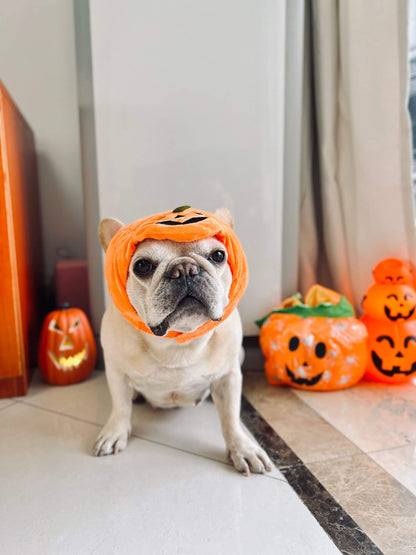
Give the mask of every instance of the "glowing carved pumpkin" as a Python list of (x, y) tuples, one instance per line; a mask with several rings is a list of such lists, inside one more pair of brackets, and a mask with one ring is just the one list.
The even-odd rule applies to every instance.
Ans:
[(402, 261), (395, 259), (387, 259), (379, 263), (372, 273), (376, 282), (368, 290), (363, 300), (363, 308), (365, 313), (361, 320), (366, 326), (369, 333), (368, 348), (369, 359), (366, 373), (372, 380), (388, 383), (402, 383), (408, 381), (416, 372), (416, 292), (410, 285), (410, 270)]
[(367, 363), (366, 328), (353, 315), (352, 307), (345, 298), (332, 291), (315, 285), (308, 293), (303, 304), (297, 297), (284, 300), (281, 307), (261, 321), (260, 344), (266, 359), (265, 366), (266, 377), (271, 385), (290, 385), (296, 388), (311, 390), (336, 390), (352, 386), (362, 378)]
[(77, 308), (64, 308), (52, 312), (47, 315), (43, 324), (38, 354), (38, 363), (43, 378), (49, 383), (55, 385), (69, 385), (86, 379), (95, 367), (96, 359), (96, 346), (92, 330), (84, 312)]

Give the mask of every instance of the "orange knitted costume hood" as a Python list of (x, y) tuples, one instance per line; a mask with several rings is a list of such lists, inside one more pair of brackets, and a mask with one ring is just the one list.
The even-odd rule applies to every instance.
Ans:
[(208, 321), (192, 332), (186, 333), (171, 331), (164, 337), (175, 337), (178, 343), (183, 343), (207, 333), (226, 319), (232, 312), (245, 291), (248, 281), (248, 271), (246, 257), (239, 241), (232, 229), (228, 225), (215, 215), (201, 210), (195, 210), (188, 207), (181, 207), (174, 210), (150, 216), (123, 227), (113, 237), (106, 252), (105, 261), (105, 273), (110, 295), (116, 307), (127, 321), (138, 329), (153, 335), (151, 331), (140, 317), (130, 302), (126, 289), (129, 265), (138, 243), (149, 238), (160, 240), (170, 240), (180, 242), (190, 242), (212, 237), (222, 242), (227, 251), (228, 257), (228, 262), (232, 275), (232, 281), (229, 293), (229, 301), (220, 322)]

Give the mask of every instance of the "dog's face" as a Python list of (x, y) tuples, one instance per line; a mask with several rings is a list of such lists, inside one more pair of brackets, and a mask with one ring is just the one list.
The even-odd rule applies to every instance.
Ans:
[[(141, 319), (156, 336), (164, 336), (171, 330), (186, 333), (192, 332), (209, 320), (220, 321), (229, 301), (228, 297), (232, 281), (232, 275), (227, 260), (227, 252), (223, 244), (214, 237), (198, 241), (187, 242), (147, 239), (139, 243), (130, 261), (126, 289), (130, 302)], [(106, 219), (101, 222), (99, 232), (101, 242), (105, 252), (115, 233), (124, 225), (115, 219)], [(222, 208), (216, 211), (217, 216), (233, 227), (232, 218), (228, 210)]]
[(213, 237), (199, 241), (182, 243), (166, 240), (161, 241), (148, 239), (139, 244), (130, 262), (126, 289), (130, 302), (141, 318), (156, 336), (164, 336), (171, 330), (187, 333), (193, 331), (209, 320), (220, 321), (228, 301), (228, 294), (231, 286), (232, 276), (227, 260), (227, 253), (222, 243)]

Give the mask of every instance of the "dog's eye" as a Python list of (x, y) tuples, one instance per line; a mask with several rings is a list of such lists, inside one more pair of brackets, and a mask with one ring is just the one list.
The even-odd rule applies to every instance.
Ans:
[(148, 276), (154, 271), (155, 267), (149, 260), (145, 259), (139, 259), (134, 263), (133, 267), (133, 271), (136, 275), (140, 277), (144, 277)]
[(217, 250), (212, 253), (209, 258), (209, 261), (213, 262), (215, 264), (221, 264), (225, 259), (225, 252), (220, 250)]

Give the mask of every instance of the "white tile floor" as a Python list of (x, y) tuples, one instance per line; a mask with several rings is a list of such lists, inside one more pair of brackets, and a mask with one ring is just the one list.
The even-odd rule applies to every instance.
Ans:
[(95, 372), (87, 382), (67, 387), (49, 387), (35, 378), (26, 397), (0, 401), (0, 552), (7, 555), (58, 554), (203, 554), (314, 554), (325, 555), (339, 552), (278, 471), (266, 476), (241, 477), (226, 461), (224, 444), (214, 404), (207, 402), (197, 408), (155, 412), (146, 405), (134, 405), (133, 436), (126, 451), (118, 456), (95, 458), (91, 456), (92, 443), (111, 410), (104, 372)]

